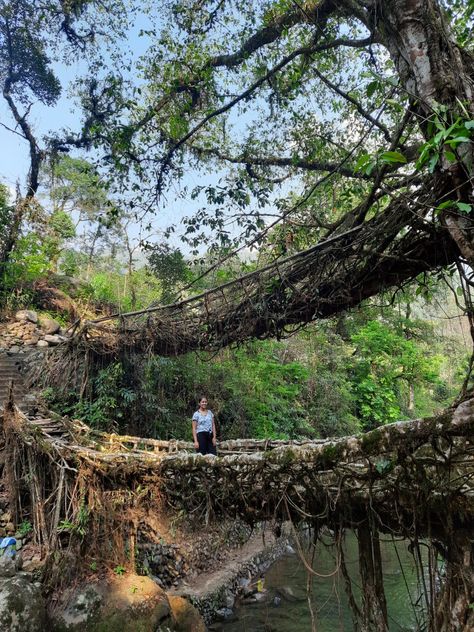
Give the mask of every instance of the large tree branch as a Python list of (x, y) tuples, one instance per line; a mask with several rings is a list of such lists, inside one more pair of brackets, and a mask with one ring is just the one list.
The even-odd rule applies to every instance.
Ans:
[[(266, 83), (274, 76), (294, 60), (301, 56), (310, 56), (322, 49), (326, 49), (330, 44), (319, 46), (316, 44), (301, 47), (293, 51), (289, 54), (246, 89), (221, 107), (214, 110), (195, 125), (192, 129), (173, 144), (163, 158), (158, 178), (157, 191), (161, 190), (164, 174), (169, 167), (172, 158), (176, 151), (181, 147), (211, 120), (230, 110), (239, 103), (250, 98), (255, 92), (259, 88)], [(386, 131), (389, 141), (391, 136), (388, 131), (378, 120), (370, 115), (364, 116), (374, 125), (381, 129)], [(367, 46), (368, 40), (351, 41), (353, 45)], [(152, 118), (149, 112), (145, 118), (147, 122)], [(138, 125), (142, 127), (144, 119)]]
[(277, 16), (267, 25), (261, 28), (246, 40), (238, 50), (233, 53), (217, 55), (209, 61), (209, 66), (214, 68), (223, 67), (232, 68), (240, 64), (246, 59), (261, 48), (276, 41), (290, 28), (296, 25), (304, 23), (314, 26), (322, 33), (327, 19), (336, 9), (337, 4), (332, 0), (324, 0), (320, 3), (313, 0), (304, 12), (295, 4), (287, 11)]
[(339, 173), (339, 174), (349, 178), (371, 180), (375, 177), (361, 172), (356, 172), (350, 168), (342, 166), (342, 163), (321, 161), (297, 157), (261, 156), (253, 156), (245, 154), (234, 156), (228, 153), (221, 151), (216, 148), (206, 148), (194, 146), (192, 148), (198, 155), (204, 155), (213, 156), (229, 163), (255, 166), (272, 167), (286, 167), (308, 171), (327, 172)]
[[(141, 349), (145, 347), (163, 355), (171, 355), (197, 349), (214, 349), (253, 338), (278, 337), (317, 318), (324, 318), (355, 306), (384, 289), (410, 281), (422, 272), (449, 265), (460, 253), (445, 228), (427, 223), (424, 216), (436, 203), (429, 183), (412, 200), (403, 194), (391, 202), (383, 212), (362, 224), (325, 240), (308, 249), (202, 294), (174, 304), (146, 310), (148, 323), (127, 321), (131, 324), (116, 337), (92, 338), (86, 342), (100, 353), (116, 353), (117, 344)], [(90, 324), (92, 329), (100, 325)]]
[[(276, 167), (285, 167), (307, 171), (326, 172), (337, 173), (345, 177), (372, 181), (381, 173), (382, 169), (376, 169), (369, 175), (363, 171), (357, 171), (350, 167), (344, 166), (345, 159), (338, 162), (334, 162), (310, 159), (297, 156), (288, 157), (280, 156), (258, 156), (246, 154), (237, 155), (233, 155), (215, 148), (206, 148), (199, 146), (193, 145), (192, 149), (196, 152), (198, 156), (213, 156), (227, 162), (234, 164), (241, 164), (249, 166)], [(418, 156), (419, 144), (404, 148), (404, 155), (408, 163), (414, 162)], [(399, 165), (385, 165), (382, 176), (391, 174), (399, 168)]]

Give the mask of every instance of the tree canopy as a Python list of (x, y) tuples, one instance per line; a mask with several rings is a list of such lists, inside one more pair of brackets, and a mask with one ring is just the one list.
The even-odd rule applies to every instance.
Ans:
[(398, 214), (402, 206), (411, 208), (406, 223), (446, 227), (466, 258), (472, 255), (468, 237), (462, 234), (471, 210), (472, 57), (466, 42), (472, 7), (440, 2), (393, 2), (313, 1), (301, 3), (290, 0), (278, 2), (250, 2), (244, 8), (221, 2), (168, 2), (157, 27), (147, 34), (153, 43), (140, 68), (143, 85), (132, 87), (129, 99), (122, 97), (94, 130), (97, 144), (107, 149), (107, 158), (139, 198), (158, 195), (193, 167), (221, 174), (222, 184), (196, 187), (193, 195), (205, 195), (206, 209), (188, 222), (188, 237), (202, 239), (199, 229), (206, 224), (217, 230), (224, 244), (229, 241), (229, 220), (234, 219), (244, 227), (244, 236), (268, 228), (267, 214), (286, 221), (283, 250), (309, 244), (385, 212)]
[[(472, 3), (397, 0), (388, 4), (373, 0), (320, 0), (235, 3), (217, 1), (165, 2), (158, 17), (145, 5), (146, 27), (141, 30), (150, 47), (135, 65), (120, 72), (111, 60), (121, 56), (121, 34), (112, 21), (105, 22), (116, 55), (99, 61), (76, 87), (84, 118), (81, 131), (52, 135), (40, 151), (37, 139), (29, 140), (28, 110), (17, 119), (10, 101), (24, 92), (48, 103), (60, 93), (51, 69), (52, 31), (64, 39), (63, 45), (79, 52), (94, 44), (99, 27), (87, 27), (88, 10), (104, 16), (102, 2), (44, 3), (43, 12), (32, 14), (31, 2), (16, 0), (4, 4), (2, 45), (11, 60), (2, 69), (4, 95), (23, 134), (30, 144), (32, 163), (27, 198), (36, 192), (34, 158), (81, 149), (91, 150), (100, 172), (109, 177), (110, 189), (139, 218), (181, 184), (180, 194), (203, 203), (198, 213), (186, 219), (184, 239), (194, 248), (210, 237), (215, 247), (225, 246), (225, 258), (238, 246), (259, 244), (267, 262), (290, 257), (283, 285), (276, 289), (264, 279), (280, 272), (271, 269), (251, 296), (254, 308), (262, 292), (282, 318), (265, 317), (248, 335), (278, 334), (287, 324), (297, 324), (350, 307), (388, 286), (400, 285), (422, 273), (456, 264), (470, 286), (465, 264), (474, 262), (472, 238), (473, 107)], [(49, 30), (29, 35), (32, 22), (47, 15), (56, 16)], [(18, 21), (17, 51), (9, 50), (9, 32)], [(303, 265), (294, 265), (293, 255), (306, 249)], [(194, 169), (202, 180), (191, 186), (187, 175)], [(232, 316), (221, 321), (220, 329), (236, 326)], [(33, 38), (27, 56), (21, 43), (26, 36)], [(287, 294), (290, 284), (299, 290), (297, 300)], [(233, 296), (229, 311), (242, 303)], [(12, 19), (13, 4), (21, 9)], [(253, 308), (249, 317), (258, 320)]]

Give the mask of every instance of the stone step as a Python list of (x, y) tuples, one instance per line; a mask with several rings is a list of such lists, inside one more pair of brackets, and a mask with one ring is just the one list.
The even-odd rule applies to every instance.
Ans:
[(0, 354), (0, 407), (2, 407), (6, 402), (10, 392), (10, 388), (13, 382), (13, 394), (16, 404), (21, 408), (29, 391), (24, 383), (24, 379), (19, 370), (19, 366), (21, 366), (21, 360), (4, 352)]

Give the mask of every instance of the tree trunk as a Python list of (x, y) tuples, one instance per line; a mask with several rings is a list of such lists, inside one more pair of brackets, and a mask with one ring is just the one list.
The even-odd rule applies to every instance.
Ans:
[(415, 407), (414, 390), (414, 386), (413, 382), (410, 382), (408, 386), (409, 389), (408, 406), (407, 408), (409, 412), (413, 412)]
[[(472, 56), (457, 45), (448, 25), (442, 8), (438, 0), (393, 0), (389, 2), (375, 2), (373, 17), (379, 38), (387, 47), (398, 71), (401, 80), (420, 119), (420, 127), (428, 141), (428, 122), (440, 105), (448, 106), (444, 115), (447, 129), (458, 117), (474, 119), (474, 112), (472, 70), (474, 63)], [(434, 175), (434, 188), (440, 202), (450, 200), (472, 204), (474, 200), (472, 181), (474, 173), (472, 143), (462, 143), (457, 150), (458, 162), (450, 163), (442, 154)], [(463, 217), (451, 208), (443, 211), (443, 222), (467, 262), (474, 267), (474, 231), (473, 212)]]
[(17, 198), (14, 209), (14, 211), (8, 226), (7, 232), (0, 255), (0, 269), (3, 275), (6, 266), (20, 234), (20, 230), (27, 202), (21, 198)]
[(459, 530), (453, 530), (451, 540), (446, 549), (446, 576), (441, 578), (442, 585), (435, 606), (435, 620), (431, 632), (471, 632), (474, 628), (474, 611), (472, 607), (474, 600), (474, 552), (471, 533)]
[(377, 530), (372, 528), (368, 520), (359, 527), (357, 532), (359, 547), (359, 564), (362, 587), (362, 632), (388, 632), (388, 626), (387, 607), (384, 590), (379, 535)]

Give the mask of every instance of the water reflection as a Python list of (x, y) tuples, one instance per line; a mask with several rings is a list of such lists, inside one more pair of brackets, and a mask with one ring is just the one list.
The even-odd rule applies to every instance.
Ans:
[[(256, 596), (259, 601), (238, 605), (235, 609), (235, 619), (216, 625), (211, 629), (226, 632), (308, 632), (311, 628), (311, 618), (308, 605), (307, 572), (298, 555), (287, 555), (276, 562), (266, 574), (263, 593)], [(391, 632), (421, 630), (423, 600), (420, 591), (415, 564), (405, 542), (395, 542), (389, 539), (381, 541), (385, 588)], [(311, 601), (318, 632), (351, 632), (353, 628), (351, 613), (341, 572), (336, 571), (335, 551), (332, 547), (318, 545), (313, 568), (321, 575), (332, 575), (328, 577), (314, 576)], [(357, 541), (354, 534), (347, 534), (345, 549), (346, 565), (353, 584), (355, 600), (360, 601), (360, 577), (358, 571), (358, 554)]]

